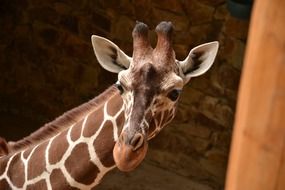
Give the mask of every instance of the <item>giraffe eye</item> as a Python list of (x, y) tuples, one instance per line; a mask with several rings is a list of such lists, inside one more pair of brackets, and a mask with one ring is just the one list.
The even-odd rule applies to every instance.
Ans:
[(181, 92), (181, 90), (175, 89), (173, 90), (170, 92), (169, 92), (167, 96), (170, 100), (175, 101), (177, 100)]
[(124, 89), (120, 82), (119, 81), (115, 83), (116, 88), (120, 91), (120, 94), (123, 94), (124, 93)]

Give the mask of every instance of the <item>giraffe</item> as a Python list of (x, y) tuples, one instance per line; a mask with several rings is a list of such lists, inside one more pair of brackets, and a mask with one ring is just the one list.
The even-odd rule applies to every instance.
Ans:
[(141, 22), (137, 22), (132, 32), (133, 42), (133, 53), (132, 57), (127, 56), (117, 45), (105, 38), (95, 35), (91, 37), (94, 52), (100, 65), (108, 71), (118, 73), (118, 81), (99, 96), (80, 106), (71, 110), (19, 141), (7, 144), (4, 140), (0, 141), (0, 188), (1, 189), (94, 189), (106, 173), (116, 167), (120, 170), (126, 172), (134, 170), (143, 160), (148, 148), (148, 141), (156, 136), (174, 117), (179, 97), (183, 87), (189, 82), (190, 78), (199, 76), (206, 72), (214, 62), (218, 49), (218, 42), (205, 43), (192, 49), (183, 61), (176, 60), (174, 51), (172, 47), (172, 38), (173, 28), (172, 23), (163, 21), (155, 29), (158, 37), (156, 47), (152, 48), (148, 39), (148, 26)]

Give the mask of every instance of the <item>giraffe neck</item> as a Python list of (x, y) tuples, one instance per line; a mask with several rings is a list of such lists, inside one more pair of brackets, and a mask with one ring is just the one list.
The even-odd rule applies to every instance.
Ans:
[(107, 172), (114, 168), (115, 164), (113, 158), (113, 148), (123, 127), (124, 121), (124, 112), (122, 99), (118, 93), (116, 93), (94, 111), (89, 113), (83, 117), (76, 123), (66, 128), (48, 139), (37, 144), (4, 157), (0, 157), (0, 189), (77, 189), (90, 189), (96, 186)]

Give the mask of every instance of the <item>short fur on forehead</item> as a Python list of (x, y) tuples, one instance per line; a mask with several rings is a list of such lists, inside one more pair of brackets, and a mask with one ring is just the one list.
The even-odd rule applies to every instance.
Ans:
[[(137, 73), (134, 77), (135, 77), (134, 83), (136, 86), (143, 85), (143, 83), (145, 83), (153, 85), (156, 83), (159, 78), (159, 73), (153, 64), (149, 63), (145, 63), (143, 66), (134, 71)], [(144, 81), (141, 81), (142, 80)]]

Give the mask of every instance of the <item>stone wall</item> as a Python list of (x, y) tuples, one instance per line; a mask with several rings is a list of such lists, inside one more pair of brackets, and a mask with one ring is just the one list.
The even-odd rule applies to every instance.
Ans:
[[(0, 5), (0, 72), (0, 136), (4, 136), (11, 140), (20, 138), (69, 109), (82, 103), (103, 91), (106, 87), (115, 82), (117, 76), (101, 69), (96, 60), (91, 46), (90, 35), (95, 34), (109, 38), (130, 56), (132, 52), (132, 43), (131, 32), (136, 20), (145, 22), (153, 30), (158, 23), (163, 20), (172, 21), (175, 26), (175, 33), (174, 46), (178, 59), (182, 60), (186, 57), (190, 49), (199, 44), (218, 39), (221, 45), (213, 68), (202, 77), (191, 79), (191, 83), (184, 89), (176, 118), (172, 124), (150, 143), (150, 148), (146, 160), (136, 171), (125, 174), (115, 170), (104, 179), (99, 189), (131, 189), (135, 190), (174, 189), (214, 190), (223, 188), (239, 81), (248, 26), (248, 22), (238, 20), (230, 16), (226, 8), (225, 0), (203, 0), (199, 1), (189, 0), (171, 0), (167, 1), (149, 0), (136, 1), (132, 0), (95, 0), (51, 0), (47, 1), (27, 0), (1, 0)], [(150, 33), (153, 46), (156, 40), (155, 32)]]

